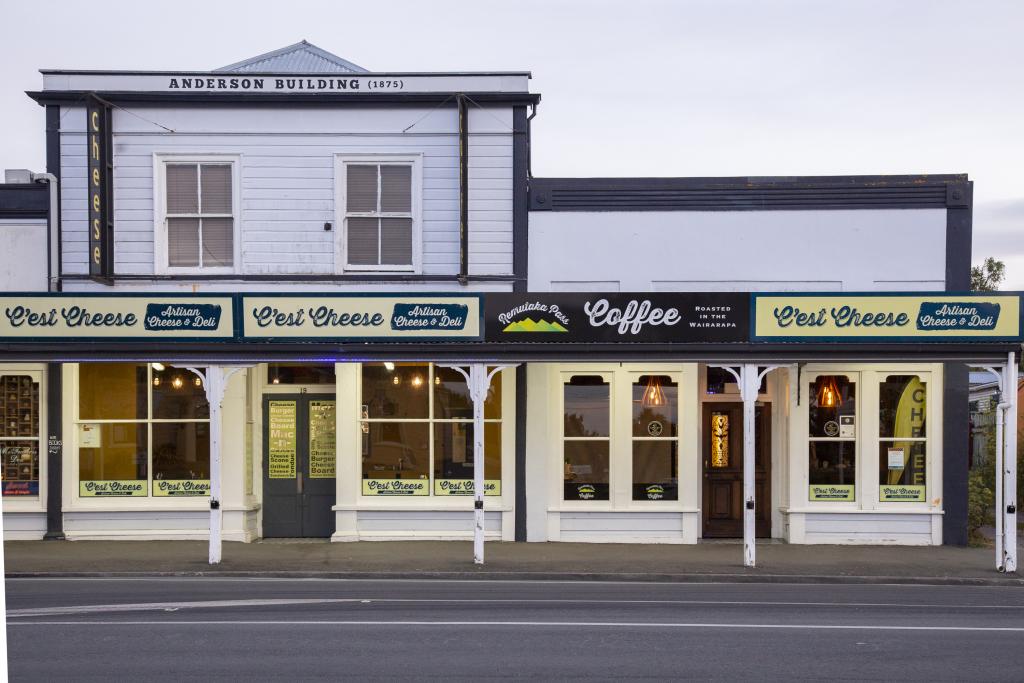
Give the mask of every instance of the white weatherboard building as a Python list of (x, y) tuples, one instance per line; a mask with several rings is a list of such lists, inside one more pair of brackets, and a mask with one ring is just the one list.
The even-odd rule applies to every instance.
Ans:
[[(334, 540), (470, 538), (474, 470), (473, 400), (457, 364), (508, 365), (493, 377), (483, 408), (484, 533), (493, 540), (694, 543), (710, 537), (774, 537), (794, 543), (962, 544), (966, 542), (967, 364), (1003, 366), (1021, 338), (1019, 296), (968, 296), (971, 231), (971, 182), (963, 175), (909, 177), (542, 179), (529, 176), (529, 129), (541, 96), (529, 92), (529, 73), (374, 74), (305, 42), (208, 73), (43, 71), (43, 89), (28, 94), (47, 109), (48, 168), (60, 186), (59, 269), (50, 275), (49, 292), (3, 296), (0, 380), (14, 425), (4, 429), (5, 530), (9, 538), (207, 538), (213, 506), (220, 512), (225, 540), (317, 536)], [(212, 388), (226, 377), (222, 403)]]

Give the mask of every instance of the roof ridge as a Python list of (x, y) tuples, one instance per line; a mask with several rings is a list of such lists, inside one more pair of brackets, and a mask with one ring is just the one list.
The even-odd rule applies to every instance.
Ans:
[[(291, 73), (343, 72), (348, 73), (368, 73), (367, 69), (355, 64), (302, 39), (298, 42), (272, 51), (254, 56), (213, 70), (213, 72), (234, 72), (257, 71)], [(278, 62), (268, 67), (256, 68), (256, 65)]]

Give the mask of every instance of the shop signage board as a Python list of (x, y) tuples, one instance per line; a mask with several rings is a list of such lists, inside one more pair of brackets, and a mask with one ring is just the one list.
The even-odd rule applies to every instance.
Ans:
[(362, 479), (362, 494), (366, 496), (424, 496), (429, 495), (429, 480), (425, 479)]
[(284, 341), (349, 339), (399, 341), (405, 339), (445, 339), (476, 340), (481, 337), (481, 295), (333, 295), (241, 295), (242, 326), (240, 337), (253, 340), (280, 340)]
[(853, 484), (837, 485), (812, 485), (809, 486), (809, 501), (855, 501), (855, 488)]
[(88, 189), (87, 193), (89, 230), (89, 275), (96, 280), (109, 283), (113, 273), (113, 197), (112, 190), (113, 182), (111, 107), (94, 95), (89, 95), (86, 99)]
[(863, 341), (962, 341), (966, 340), (1007, 341), (1019, 340), (1022, 336), (1020, 298), (1017, 294), (877, 294), (753, 294), (753, 318), (752, 341), (816, 341), (829, 340), (850, 342)]
[(272, 479), (296, 479), (297, 449), (297, 406), (295, 401), (273, 400), (269, 402), (268, 433), (268, 477)]
[(228, 340), (234, 337), (234, 299), (229, 295), (109, 295), (83, 293), (62, 295), (0, 295), (0, 339), (13, 340), (65, 339), (79, 341), (121, 341), (125, 340), (158, 341), (166, 339), (185, 340)]
[(925, 502), (925, 497), (926, 489), (925, 485), (881, 485), (879, 488), (879, 500), (882, 502)]
[(511, 343), (523, 342), (600, 343), (715, 343), (747, 341), (749, 333), (749, 296), (742, 293), (673, 293), (607, 294), (565, 293), (511, 294), (498, 293), (486, 295), (485, 318), (486, 340), (490, 342)]
[[(472, 496), (474, 493), (474, 481), (471, 479), (434, 479), (434, 496)], [(501, 484), (500, 480), (485, 480), (484, 485), (484, 490), (485, 496), (501, 496)]]
[(153, 481), (153, 495), (157, 497), (194, 497), (209, 496), (210, 490), (210, 482), (208, 479), (186, 480), (178, 480), (158, 479)]
[(148, 493), (148, 482), (144, 480), (82, 480), (79, 485), (79, 496), (84, 497), (146, 497)]

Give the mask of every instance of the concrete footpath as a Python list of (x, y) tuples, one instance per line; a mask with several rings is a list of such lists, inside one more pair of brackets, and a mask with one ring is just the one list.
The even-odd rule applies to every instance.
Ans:
[(757, 568), (742, 567), (742, 546), (738, 543), (709, 542), (696, 545), (655, 545), (552, 543), (487, 543), (485, 565), (473, 565), (471, 542), (398, 541), (342, 543), (299, 541), (267, 541), (251, 543), (224, 543), (222, 563), (209, 566), (205, 541), (12, 541), (4, 544), (6, 576), (122, 576), (145, 575), (260, 576), (269, 577), (495, 579), (835, 583), (900, 583), (1023, 586), (1024, 580), (1019, 574), (1001, 574), (994, 569), (994, 551), (987, 548), (850, 546), (807, 546), (766, 543), (757, 545)]

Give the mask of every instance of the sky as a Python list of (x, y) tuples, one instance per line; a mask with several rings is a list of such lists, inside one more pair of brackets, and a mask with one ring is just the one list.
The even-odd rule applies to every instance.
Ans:
[(975, 184), (973, 261), (992, 255), (1007, 262), (1007, 289), (1024, 289), (1024, 38), (1024, 2), (917, 0), (684, 0), (460, 2), (431, 0), (355, 2), (177, 0), (173, 3), (56, 1), (43, 4), (0, 0), (0, 167), (45, 170), (44, 111), (23, 93), (41, 88), (40, 68), (163, 70), (209, 70), (304, 39), (372, 71), (456, 71), (529, 70), (533, 75), (531, 90), (544, 96), (533, 124), (532, 164), (534, 176), (764, 176), (862, 174), (967, 173)]

